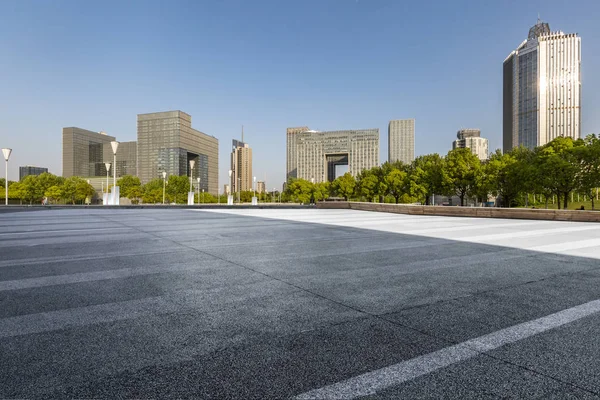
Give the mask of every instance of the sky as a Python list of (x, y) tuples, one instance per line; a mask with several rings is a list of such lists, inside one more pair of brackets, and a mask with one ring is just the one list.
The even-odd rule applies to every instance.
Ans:
[(286, 127), (305, 126), (318, 130), (380, 128), (380, 162), (387, 160), (387, 126), (390, 119), (416, 118), (415, 155), (448, 152), (459, 128), (478, 128), (490, 142), (490, 151), (501, 147), (502, 125), (502, 64), (506, 56), (522, 42), (539, 15), (553, 29), (582, 36), (582, 135), (600, 131), (600, 0), (508, 0), (488, 1), (324, 0), (60, 1), (3, 0), (0, 4), (0, 147), (12, 147), (8, 179), (18, 180), (18, 165), (44, 166), (57, 175), (62, 173), (62, 127), (75, 126), (94, 131), (104, 131), (122, 141), (136, 140), (136, 115), (144, 113), (181, 109), (192, 116), (192, 127), (219, 139), (219, 188), (228, 181), (230, 139), (239, 138), (243, 124), (246, 141), (253, 148), (253, 174), (260, 180), (267, 179), (267, 188), (280, 188), (285, 177)]

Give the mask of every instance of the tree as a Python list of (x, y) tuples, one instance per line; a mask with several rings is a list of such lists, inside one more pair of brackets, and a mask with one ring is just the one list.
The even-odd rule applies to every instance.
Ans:
[(595, 196), (600, 185), (600, 138), (599, 138), (592, 134), (587, 136), (584, 141), (584, 144), (574, 148), (575, 157), (580, 167), (578, 178), (578, 185), (583, 193), (587, 195), (591, 199), (592, 209), (593, 211), (595, 208)]
[(152, 180), (145, 184), (142, 188), (142, 202), (150, 204), (162, 203), (163, 197), (163, 185), (164, 183), (162, 179), (157, 179)]
[(117, 185), (120, 189), (120, 196), (125, 197), (131, 200), (135, 200), (141, 197), (141, 184), (140, 179), (136, 176), (129, 175), (125, 175), (117, 180)]
[(343, 197), (346, 201), (350, 199), (350, 197), (354, 194), (356, 185), (356, 181), (354, 177), (348, 172), (343, 175), (337, 178), (333, 181), (331, 185), (332, 189), (337, 196)]
[[(166, 187), (166, 191), (168, 195), (169, 202), (173, 202), (181, 204), (187, 203), (187, 194), (189, 190), (189, 177), (185, 176), (181, 176), (171, 175), (168, 179), (168, 183)], [(162, 192), (161, 197), (162, 199)]]
[(62, 199), (63, 197), (63, 191), (61, 187), (62, 186), (60, 186), (55, 185), (50, 187), (45, 191), (44, 195), (51, 201), (56, 202)]
[(406, 193), (405, 185), (405, 181), (407, 176), (406, 172), (399, 169), (394, 168), (386, 175), (385, 179), (387, 187), (388, 192), (386, 193), (393, 197), (394, 197), (396, 204), (398, 204), (400, 197)]
[(419, 182), (425, 190), (425, 204), (430, 205), (430, 200), (434, 194), (444, 194), (448, 193), (450, 184), (444, 165), (444, 160), (438, 153), (416, 157), (412, 165), (414, 169), (419, 168), (422, 172), (419, 178)]
[(447, 155), (445, 165), (446, 173), (449, 179), (451, 194), (455, 194), (460, 197), (461, 206), (464, 206), (464, 197), (473, 195), (475, 191), (477, 182), (477, 176), (480, 166), (480, 160), (467, 148), (458, 148), (450, 151)]
[(575, 142), (569, 137), (558, 137), (540, 148), (536, 149), (536, 166), (538, 173), (538, 179), (543, 188), (557, 195), (560, 210), (560, 199), (563, 198), (563, 208), (567, 209), (569, 194), (578, 187), (578, 182), (577, 178), (580, 168), (575, 154), (574, 147), (583, 145), (581, 141)]
[(378, 178), (372, 170), (363, 170), (359, 175), (357, 181), (357, 192), (359, 196), (366, 198), (368, 202), (372, 202), (374, 198), (377, 194), (378, 184)]
[(284, 192), (284, 198), (289, 198), (291, 201), (301, 203), (309, 203), (311, 200), (314, 191), (312, 183), (304, 179), (291, 179), (288, 183)]

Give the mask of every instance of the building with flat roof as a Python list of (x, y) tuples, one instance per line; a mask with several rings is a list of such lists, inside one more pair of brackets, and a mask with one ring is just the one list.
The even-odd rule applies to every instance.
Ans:
[(405, 164), (410, 164), (414, 161), (415, 133), (415, 119), (405, 119), (403, 120), (393, 120), (389, 122), (388, 129), (388, 161), (392, 163), (398, 161), (400, 161)]
[(457, 140), (454, 141), (452, 147), (453, 149), (462, 148), (469, 148), (473, 154), (477, 156), (481, 160), (487, 160), (489, 156), (489, 144), (487, 139), (480, 137), (480, 129), (462, 129), (457, 132)]
[(65, 127), (62, 133), (62, 147), (63, 151), (62, 176), (67, 177), (76, 176), (85, 177), (106, 176), (105, 162), (113, 162), (112, 151), (111, 149), (110, 158), (105, 158), (105, 146), (110, 147), (110, 142), (116, 140), (115, 136), (110, 136), (103, 132), (96, 132), (74, 127)]
[(256, 191), (258, 194), (265, 193), (266, 191), (266, 183), (263, 181), (258, 181), (257, 184)]
[[(137, 157), (138, 161), (137, 172), (142, 183), (146, 183), (153, 179), (162, 178), (162, 172), (166, 171), (168, 175), (190, 175), (191, 171), (194, 179), (200, 176), (200, 188), (212, 194), (217, 195), (218, 189), (218, 139), (192, 128), (190, 114), (178, 110), (137, 115)], [(194, 170), (190, 171), (190, 159), (195, 161)]]
[(288, 142), (287, 163), (288, 178), (300, 178), (317, 183), (334, 180), (348, 171), (354, 176), (362, 171), (379, 165), (379, 129), (346, 130), (322, 132), (300, 128), (288, 128), (287, 132)]
[(247, 143), (243, 142), (243, 132), (242, 135), (242, 141), (232, 140), (231, 167), (232, 174), (230, 183), (234, 193), (241, 191), (251, 191), (253, 187), (252, 162), (252, 150)]
[(23, 180), (25, 177), (30, 175), (37, 176), (48, 172), (48, 168), (32, 166), (20, 166), (19, 169), (19, 181)]
[(530, 28), (528, 38), (519, 45), (517, 49), (510, 53), (503, 63), (503, 151), (507, 152), (516, 147), (522, 146), (532, 149), (545, 144), (560, 136), (576, 139), (581, 138), (581, 38), (576, 34), (568, 34), (550, 31), (549, 24), (538, 20), (537, 24)]

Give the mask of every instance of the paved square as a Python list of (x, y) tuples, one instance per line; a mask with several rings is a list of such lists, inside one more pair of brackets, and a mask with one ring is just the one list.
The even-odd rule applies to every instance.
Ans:
[(0, 398), (328, 398), (600, 398), (600, 224), (396, 215), (345, 210), (217, 210), (151, 209), (91, 210), (82, 209), (0, 213)]

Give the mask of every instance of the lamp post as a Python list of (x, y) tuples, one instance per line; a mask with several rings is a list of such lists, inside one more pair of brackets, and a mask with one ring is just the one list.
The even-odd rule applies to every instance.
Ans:
[(5, 204), (7, 207), (8, 203), (8, 163), (12, 150), (13, 149), (7, 148), (3, 148), (2, 151), (3, 154), (5, 159), (5, 164), (6, 168), (5, 173)]
[[(199, 177), (197, 177), (197, 185), (198, 197), (200, 197), (200, 184), (201, 178)], [(200, 199), (197, 200), (200, 202)]]
[(113, 160), (113, 205), (118, 205), (118, 204), (119, 199), (115, 197), (117, 196), (116, 189), (116, 156), (119, 144), (119, 142), (117, 141), (111, 141), (111, 145), (113, 152), (114, 157)]
[(254, 176), (253, 179), (253, 197), (256, 197), (256, 187), (255, 189), (256, 183), (256, 176)]
[(165, 200), (166, 182), (167, 172), (165, 171), (162, 172), (163, 180), (163, 199), (162, 203), (163, 205), (165, 204)]
[(202, 203), (204, 203), (204, 189), (202, 189)]
[(195, 164), (195, 160), (191, 160), (189, 161), (190, 167), (190, 192), (194, 191), (193, 190), (192, 184), (193, 174), (193, 169)]

